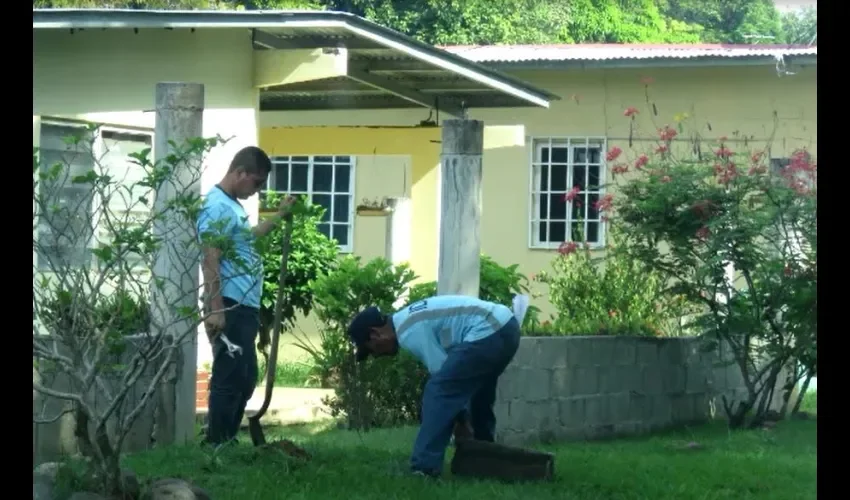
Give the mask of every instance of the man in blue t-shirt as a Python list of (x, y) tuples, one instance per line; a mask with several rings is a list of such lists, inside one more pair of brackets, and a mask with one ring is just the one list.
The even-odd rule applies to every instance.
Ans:
[[(271, 168), (271, 160), (259, 147), (244, 147), (234, 157), (225, 176), (205, 197), (197, 228), (203, 249), (204, 309), (208, 315), (204, 322), (206, 332), (213, 350), (206, 442), (217, 446), (234, 439), (243, 418), (245, 408), (254, 391), (258, 376), (257, 356), (255, 343), (259, 328), (259, 313), (263, 282), (263, 267), (261, 258), (255, 246), (256, 239), (269, 233), (279, 223), (295, 199), (288, 196), (283, 200), (276, 216), (265, 218), (258, 226), (250, 227), (247, 214), (240, 202), (256, 194), (265, 183)], [(242, 347), (242, 352), (230, 356), (221, 338), (223, 333), (231, 343)]]
[(422, 403), (422, 420), (411, 458), (411, 469), (417, 475), (437, 476), (441, 473), (445, 452), (453, 431), (456, 439), (472, 437), (478, 440), (494, 441), (496, 419), (493, 410), (498, 379), (512, 359), (519, 347), (521, 313), (515, 314), (509, 307), (468, 296), (441, 295), (417, 301), (390, 315), (384, 315), (374, 306), (357, 314), (349, 326), (348, 335), (356, 346), (356, 359), (361, 362), (370, 356), (396, 355), (401, 347), (410, 352), (424, 363), (431, 375), (425, 387)]

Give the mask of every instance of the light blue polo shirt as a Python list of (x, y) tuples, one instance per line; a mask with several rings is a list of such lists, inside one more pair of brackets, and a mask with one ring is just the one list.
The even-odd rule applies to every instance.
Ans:
[(436, 373), (442, 366), (450, 349), (460, 343), (477, 341), (493, 334), (507, 324), (514, 314), (511, 309), (503, 305), (489, 302), (470, 296), (448, 295), (440, 295), (416, 302), (396, 312), (392, 317), (393, 322), (400, 347), (408, 351), (423, 362), (431, 374)]
[(214, 237), (225, 236), (234, 244), (234, 250), (239, 259), (221, 259), (220, 272), (222, 283), (222, 295), (244, 305), (259, 309), (263, 282), (263, 267), (262, 260), (255, 246), (256, 239), (252, 232), (247, 214), (240, 203), (216, 185), (205, 197), (198, 223), (199, 238), (208, 233)]

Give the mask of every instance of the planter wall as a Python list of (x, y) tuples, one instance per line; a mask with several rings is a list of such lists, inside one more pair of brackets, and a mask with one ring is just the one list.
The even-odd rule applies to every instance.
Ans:
[[(66, 455), (73, 455), (80, 452), (75, 434), (75, 419), (73, 413), (67, 413), (51, 423), (35, 423), (36, 418), (55, 418), (70, 404), (56, 398), (43, 396), (33, 390), (33, 465), (57, 460)], [(148, 449), (155, 443), (170, 443), (174, 438), (175, 389), (176, 377), (173, 370), (163, 377), (160, 387), (136, 420), (125, 440), (123, 451), (130, 452)], [(119, 412), (124, 417), (138, 404), (160, 364), (152, 363), (146, 370), (135, 385), (130, 389), (127, 397)], [(33, 367), (33, 378), (46, 387), (56, 390), (77, 393), (71, 380), (62, 373), (51, 373), (45, 369), (38, 371)], [(127, 348), (123, 354), (110, 361), (115, 364), (127, 363), (142, 344), (151, 341), (148, 335), (125, 336)], [(103, 395), (102, 389), (93, 388), (89, 397), (94, 399), (94, 406), (102, 411), (112, 402)], [(109, 391), (114, 391), (119, 387), (122, 371), (110, 377), (103, 377)], [(68, 351), (60, 345), (59, 352), (64, 354)]]
[(562, 337), (524, 337), (514, 359), (500, 379), (495, 409), (497, 418), (497, 439), (505, 444), (522, 445), (539, 441), (592, 439), (634, 434), (709, 420), (715, 407), (717, 416), (723, 416), (722, 395), (733, 398), (747, 395), (742, 377), (736, 366), (717, 366), (722, 358), (729, 359), (729, 352), (701, 353), (696, 338), (653, 338), (631, 337), (566, 336)]

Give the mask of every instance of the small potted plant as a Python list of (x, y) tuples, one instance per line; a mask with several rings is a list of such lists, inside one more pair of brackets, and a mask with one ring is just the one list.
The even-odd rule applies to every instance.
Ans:
[(386, 198), (379, 200), (372, 200), (364, 199), (356, 208), (356, 213), (361, 216), (386, 216), (392, 213), (392, 208), (386, 203)]

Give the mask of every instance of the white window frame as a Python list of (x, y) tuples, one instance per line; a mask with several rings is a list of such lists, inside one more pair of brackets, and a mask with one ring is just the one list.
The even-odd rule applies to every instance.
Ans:
[[(607, 150), (607, 136), (531, 136), (528, 141), (529, 147), (528, 227), (528, 248), (535, 250), (557, 250), (563, 242), (540, 241), (538, 225), (541, 221), (539, 214), (539, 202), (535, 202), (535, 196), (541, 193), (540, 184), (535, 172), (535, 166), (547, 164), (538, 160), (540, 156), (539, 152), (545, 147), (551, 147), (565, 144), (568, 150), (567, 167), (568, 176), (566, 185), (567, 191), (551, 191), (551, 167), (548, 171), (549, 180), (547, 194), (567, 194), (573, 186), (573, 152), (575, 148), (587, 148), (598, 144), (600, 148), (599, 179), (600, 185), (598, 191), (600, 200), (606, 193), (606, 188), (608, 171), (606, 158)], [(607, 223), (600, 219), (599, 224), (598, 242), (589, 243), (591, 249), (605, 248), (607, 233)], [(573, 215), (572, 203), (568, 202), (566, 209), (566, 241), (572, 241), (572, 233)], [(587, 202), (584, 206), (585, 218), (588, 211)], [(584, 225), (584, 234), (587, 235), (587, 220)], [(583, 240), (575, 243), (583, 244)], [(551, 165), (551, 157), (548, 164)]]
[[(272, 168), (265, 186), (261, 191), (261, 195), (269, 192), (280, 193), (278, 190), (268, 188), (274, 187), (276, 183), (277, 165), (287, 163), (291, 166), (293, 157), (304, 157), (308, 166), (307, 191), (295, 191), (291, 189), (292, 175), (292, 168), (288, 170), (289, 179), (287, 184), (288, 188), (287, 194), (296, 195), (307, 195), (308, 200), (311, 204), (314, 194), (331, 196), (331, 206), (329, 210), (330, 238), (333, 239), (333, 225), (347, 225), (348, 229), (347, 233), (348, 237), (345, 245), (337, 243), (338, 251), (342, 253), (354, 253), (355, 215), (355, 186), (357, 157), (352, 154), (290, 154), (271, 156)], [(331, 192), (313, 192), (313, 176), (316, 157), (330, 157), (335, 159), (330, 165), (335, 167), (345, 165), (336, 161), (336, 157), (346, 157), (349, 161), (349, 183), (347, 191), (336, 191), (336, 169), (332, 167)], [(335, 195), (345, 195), (349, 196), (348, 205), (348, 220), (345, 224), (333, 221), (334, 199)]]
[[(153, 161), (154, 155), (155, 136), (153, 128), (122, 126), (95, 122), (49, 117), (41, 117), (39, 128), (39, 145), (42, 137), (41, 128), (47, 125), (72, 129), (84, 129), (93, 125), (96, 127), (92, 132), (91, 152), (94, 159), (94, 167), (97, 168), (107, 152), (103, 136), (104, 132), (112, 132), (121, 134), (140, 135), (149, 136), (151, 151), (149, 158)], [(86, 268), (97, 272), (99, 265), (97, 258), (91, 253), (98, 241), (99, 232), (97, 227), (95, 227), (86, 245), (89, 253), (89, 264)], [(91, 213), (95, 215), (100, 208), (102, 201), (96, 192), (91, 201)], [(36, 251), (36, 269), (40, 272), (51, 272), (51, 268), (42, 268), (40, 262), (40, 254)], [(138, 271), (151, 272), (144, 266), (134, 266)], [(41, 161), (40, 153), (37, 158)]]

